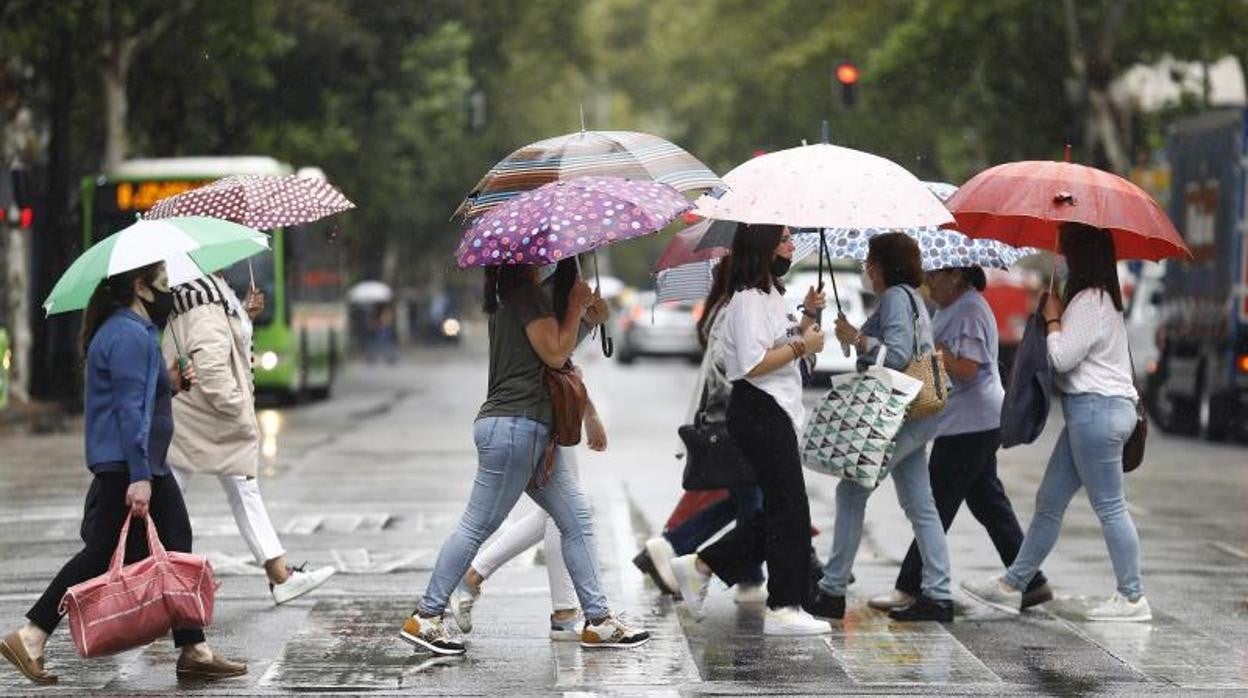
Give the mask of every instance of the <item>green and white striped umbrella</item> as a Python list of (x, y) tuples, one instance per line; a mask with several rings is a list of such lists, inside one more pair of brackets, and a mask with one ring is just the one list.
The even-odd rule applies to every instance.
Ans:
[(170, 286), (178, 285), (226, 267), (236, 262), (269, 249), (268, 237), (251, 228), (220, 219), (205, 217), (182, 217), (157, 220), (141, 220), (95, 244), (74, 261), (58, 281), (43, 305), (46, 315), (83, 309), (102, 280), (108, 277), (158, 262), (165, 261)]

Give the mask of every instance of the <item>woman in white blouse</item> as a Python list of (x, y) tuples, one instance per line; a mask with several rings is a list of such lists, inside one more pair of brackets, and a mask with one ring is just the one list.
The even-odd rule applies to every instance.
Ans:
[(1076, 492), (1083, 487), (1099, 519), (1118, 586), (1107, 601), (1088, 611), (1087, 618), (1096, 621), (1142, 622), (1151, 620), (1151, 609), (1142, 591), (1138, 534), (1125, 503), (1121, 454), (1137, 420), (1135, 403), (1138, 399), (1133, 383), (1113, 241), (1108, 231), (1081, 224), (1065, 223), (1060, 228), (1060, 248), (1069, 270), (1063, 301), (1050, 295), (1044, 310), (1048, 351), (1062, 401), (1066, 425), (1055, 447), (1036, 497), (1035, 513), (1018, 556), (1002, 576), (963, 585), (966, 591), (986, 604), (1017, 614), (1020, 609), (1023, 589), (1056, 544), (1064, 511)]
[(788, 271), (794, 249), (789, 229), (776, 225), (743, 225), (737, 229), (731, 257), (730, 297), (722, 311), (722, 349), (727, 379), (733, 383), (726, 416), (727, 429), (753, 467), (763, 497), (763, 511), (729, 531), (720, 540), (696, 553), (674, 559), (671, 566), (684, 602), (698, 618), (712, 572), (730, 586), (756, 577), (758, 564), (766, 561), (768, 577), (764, 633), (771, 635), (805, 635), (831, 632), (829, 624), (807, 614), (802, 608), (810, 592), (809, 559), (810, 516), (796, 433), (805, 421), (799, 360), (819, 352), (825, 341), (816, 319), (825, 302), (822, 294), (811, 288), (806, 294), (800, 320), (789, 312), (780, 278)]

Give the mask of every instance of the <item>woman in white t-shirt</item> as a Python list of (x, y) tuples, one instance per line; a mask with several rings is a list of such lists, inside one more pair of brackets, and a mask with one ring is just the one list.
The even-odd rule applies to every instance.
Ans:
[(1141, 590), (1139, 536), (1126, 506), (1123, 482), (1123, 449), (1136, 424), (1138, 396), (1134, 388), (1113, 239), (1106, 230), (1068, 222), (1060, 227), (1060, 248), (1069, 270), (1063, 301), (1051, 295), (1044, 310), (1049, 357), (1062, 398), (1065, 425), (1052, 454), (1036, 496), (1035, 513), (1018, 555), (1003, 576), (963, 585), (967, 592), (985, 603), (1012, 613), (1019, 613), (1023, 590), (1055, 545), (1065, 509), (1077, 491), (1083, 487), (1101, 524), (1118, 587), (1108, 600), (1087, 612), (1088, 621), (1144, 622), (1151, 620), (1151, 609)]
[(830, 624), (813, 618), (802, 609), (809, 593), (810, 516), (798, 446), (798, 432), (804, 420), (799, 360), (819, 352), (825, 340), (816, 319), (825, 302), (822, 294), (812, 288), (806, 293), (801, 321), (789, 313), (780, 279), (788, 270), (794, 250), (789, 229), (776, 225), (739, 225), (731, 257), (731, 296), (722, 310), (722, 347), (726, 377), (733, 384), (726, 415), (727, 429), (754, 468), (763, 497), (763, 512), (725, 534), (720, 540), (697, 553), (674, 559), (672, 569), (684, 602), (698, 618), (712, 572), (730, 586), (754, 577), (761, 562), (767, 562), (768, 596), (763, 633), (773, 635), (804, 635), (830, 632)]

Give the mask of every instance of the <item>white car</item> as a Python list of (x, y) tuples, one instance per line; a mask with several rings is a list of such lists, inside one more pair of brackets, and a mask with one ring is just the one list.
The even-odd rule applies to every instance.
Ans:
[[(837, 304), (829, 274), (835, 274), (836, 285), (840, 300), (840, 310), (854, 327), (861, 327), (870, 311), (874, 309), (876, 299), (873, 292), (864, 288), (860, 272), (842, 267), (838, 267), (830, 272), (825, 269), (823, 278), (827, 304), (823, 317), (823, 325), (826, 337), (824, 350), (818, 354), (815, 371), (815, 387), (827, 386), (829, 376), (855, 370), (856, 350), (851, 347), (847, 357), (834, 334), (834, 324), (837, 314)], [(802, 303), (808, 288), (817, 287), (819, 277), (817, 270), (804, 267), (789, 273), (783, 280), (786, 288), (785, 298), (793, 312), (794, 318), (800, 320), (800, 312), (796, 307)]]
[(615, 353), (621, 364), (631, 364), (639, 357), (670, 356), (684, 357), (695, 363), (701, 360), (702, 348), (698, 338), (696, 325), (702, 310), (702, 301), (656, 302), (656, 295), (652, 290), (636, 294), (617, 316), (615, 339)]

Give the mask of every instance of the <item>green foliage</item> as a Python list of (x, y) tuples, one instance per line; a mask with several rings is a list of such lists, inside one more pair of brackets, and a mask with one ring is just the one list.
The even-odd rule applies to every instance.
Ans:
[[(30, 103), (44, 121), (52, 122), (54, 76), (71, 84), (67, 105), (70, 180), (98, 170), (103, 138), (100, 56), (111, 43), (141, 37), (128, 77), (130, 143), (133, 156), (264, 153), (301, 165), (318, 165), (360, 205), (341, 221), (352, 264), (360, 274), (394, 273), (391, 281), (411, 285), (449, 274), (460, 225), (449, 217), (465, 193), (494, 162), (526, 143), (579, 129), (582, 106), (588, 129), (643, 129), (673, 140), (722, 173), (761, 150), (775, 150), (818, 139), (822, 120), (831, 122), (831, 141), (888, 156), (925, 178), (959, 182), (989, 164), (1016, 159), (1058, 157), (1069, 140), (1081, 161), (1103, 162), (1098, 145), (1085, 146), (1090, 96), (1132, 64), (1169, 54), (1183, 60), (1212, 59), (1229, 53), (1248, 60), (1247, 0), (767, 0), (535, 0), (383, 2), (366, 0), (9, 0), (0, 11), (0, 98)], [(612, 249), (611, 269), (633, 283), (645, 283), (650, 265), (668, 236), (663, 234)], [(1123, 119), (1127, 147), (1156, 147), (1171, 116), (1201, 106), (1188, 104), (1166, 112)], [(844, 59), (863, 68), (856, 107), (843, 107), (831, 71)], [(1073, 8), (1076, 46), (1070, 44), (1066, 8)], [(148, 31), (170, 15), (177, 20), (158, 34)]]

